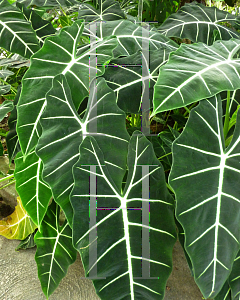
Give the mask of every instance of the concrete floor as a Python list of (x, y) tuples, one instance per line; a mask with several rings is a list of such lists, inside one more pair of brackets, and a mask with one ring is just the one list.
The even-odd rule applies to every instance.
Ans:
[[(19, 245), (19, 240), (9, 240), (1, 236), (0, 237), (0, 300), (44, 300), (46, 299), (41, 289), (40, 282), (37, 275), (37, 266), (34, 259), (36, 248), (25, 250), (15, 251), (15, 248)], [(191, 275), (182, 249), (178, 241), (173, 248), (173, 271), (167, 283), (166, 291), (164, 300), (203, 300), (202, 296)], [(67, 276), (63, 279), (59, 286), (49, 298), (49, 300), (99, 300), (99, 298), (96, 294), (92, 283), (89, 279), (84, 279), (84, 272), (79, 254), (76, 261), (73, 265), (70, 265)]]

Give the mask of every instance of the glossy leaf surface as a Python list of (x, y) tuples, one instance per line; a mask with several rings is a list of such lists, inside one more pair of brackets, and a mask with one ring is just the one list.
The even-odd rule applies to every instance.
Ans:
[(42, 168), (43, 168), (41, 160), (35, 153), (33, 150), (27, 157), (25, 161), (23, 156), (21, 152), (18, 153), (15, 159), (15, 163), (16, 165), (14, 173), (14, 177), (16, 178), (16, 189), (22, 200), (23, 207), (24, 207), (35, 224), (39, 229), (43, 218), (47, 210), (48, 204), (52, 196), (51, 190), (48, 186), (42, 179)]
[(126, 158), (127, 148), (129, 137), (125, 127), (125, 113), (119, 109), (116, 103), (116, 99), (113, 92), (106, 84), (103, 78), (98, 81), (95, 87), (93, 82), (90, 87), (90, 94), (87, 109), (83, 118), (79, 117), (73, 103), (69, 86), (64, 75), (57, 75), (53, 81), (53, 87), (46, 96), (47, 100), (47, 104), (46, 109), (41, 118), (41, 124), (43, 128), (43, 133), (39, 141), (37, 148), (37, 153), (44, 163), (43, 179), (51, 186), (55, 200), (60, 205), (69, 221), (72, 225), (72, 209), (69, 200), (69, 194), (73, 186), (73, 181), (72, 168), (79, 158), (79, 147), (83, 139), (88, 135), (94, 135), (101, 145), (104, 145), (104, 152), (108, 152), (108, 159), (109, 167), (113, 173), (119, 174), (123, 176), (125, 172), (125, 166), (121, 169), (114, 167), (115, 161), (115, 151), (120, 151), (119, 162), (124, 165)]
[(138, 50), (137, 53), (122, 58), (114, 59), (109, 63), (103, 76), (106, 80), (108, 84), (115, 92), (117, 99), (118, 106), (127, 113), (139, 113), (141, 109), (141, 105), (143, 94), (148, 91), (149, 105), (152, 108), (153, 88), (157, 80), (159, 68), (167, 62), (171, 50), (167, 48), (162, 48), (157, 50), (148, 51), (147, 57), (143, 51)]
[(40, 48), (36, 35), (30, 23), (25, 20), (23, 15), (21, 11), (16, 7), (12, 5), (6, 0), (2, 0), (0, 3), (1, 18), (0, 21), (0, 46), (11, 52), (19, 54), (24, 57), (29, 58)]
[[(173, 216), (173, 201), (166, 187), (163, 168), (155, 156), (151, 144), (139, 131), (135, 131), (129, 143), (128, 154), (128, 174), (126, 184), (123, 191), (117, 174), (112, 174), (108, 171), (107, 154), (104, 155), (94, 138), (86, 137), (80, 147), (80, 158), (74, 167), (74, 175), (75, 185), (71, 195), (71, 201), (74, 210), (73, 231), (73, 241), (76, 248), (80, 251), (86, 274), (90, 275), (93, 268), (97, 268), (98, 279), (93, 281), (97, 292), (101, 299), (109, 299), (109, 295), (114, 299), (164, 299), (165, 285), (172, 268), (172, 248), (175, 242), (175, 228)], [(89, 201), (92, 196), (96, 200), (96, 225), (89, 226)], [(144, 256), (142, 252), (143, 244), (142, 235), (145, 230), (149, 235), (145, 247), (151, 247), (149, 251), (150, 257)], [(147, 203), (147, 224), (143, 224), (141, 208)], [(150, 197), (148, 189), (146, 198), (142, 197), (142, 192), (147, 179), (150, 183)], [(89, 178), (92, 175), (97, 178), (92, 181), (96, 184), (96, 192), (89, 185)], [(97, 260), (91, 262), (90, 257), (94, 247), (97, 251)], [(90, 243), (88, 234), (96, 230), (96, 239)], [(119, 164), (117, 151), (115, 153), (116, 158), (115, 163), (117, 167), (121, 168), (125, 166)], [(146, 262), (148, 266), (145, 274), (142, 274), (142, 266)], [(147, 174), (143, 175), (142, 166), (148, 169)], [(150, 222), (148, 216), (150, 211)]]
[(228, 90), (232, 91), (240, 88), (240, 60), (237, 55), (240, 47), (240, 40), (236, 39), (232, 39), (228, 41), (216, 41), (211, 47), (201, 43), (189, 45), (187, 44), (181, 44), (180, 48), (171, 54), (168, 63), (161, 68), (157, 82), (154, 88), (154, 100), (153, 98), (154, 110), (151, 116), (155, 115), (156, 113), (177, 108), (182, 107), (202, 99), (210, 97), (222, 91)]
[(41, 283), (42, 289), (47, 299), (53, 292), (57, 287), (62, 279), (67, 273), (69, 265), (75, 262), (77, 253), (72, 244), (72, 232), (69, 226), (66, 221), (60, 227), (59, 220), (59, 213), (60, 209), (58, 205), (53, 201), (49, 207), (44, 219), (41, 225), (40, 230), (36, 234), (34, 238), (37, 248), (35, 259), (37, 264), (38, 270), (38, 276)]
[(202, 292), (205, 298), (214, 298), (220, 291), (230, 274), (233, 263), (239, 249), (240, 234), (239, 223), (240, 188), (238, 183), (240, 179), (239, 163), (240, 151), (240, 129), (239, 114), (233, 137), (229, 146), (225, 149), (223, 133), (221, 97), (214, 97), (200, 102), (199, 106), (191, 111), (189, 120), (182, 134), (173, 142), (173, 164), (170, 176), (170, 184), (174, 190), (177, 202), (176, 215), (185, 232), (185, 248), (191, 259), (193, 266), (195, 280)]
[(226, 22), (232, 25), (240, 24), (236, 17), (232, 14), (222, 10), (220, 10), (216, 7), (208, 7), (200, 3), (188, 3), (181, 8), (178, 12), (171, 15), (158, 29), (159, 32), (168, 37), (177, 37), (182, 39), (186, 38), (191, 40), (193, 42), (202, 42), (208, 45), (212, 45), (216, 39), (224, 40), (228, 40), (232, 38), (239, 38), (239, 34), (237, 31), (230, 28), (221, 23)]
[[(89, 56), (97, 52), (98, 63), (103, 64), (112, 57), (112, 51), (116, 46), (117, 42), (115, 38), (109, 37), (97, 44), (94, 43), (93, 47), (86, 45), (77, 50), (77, 46), (84, 27), (82, 20), (78, 20), (72, 26), (63, 28), (57, 36), (47, 38), (42, 49), (32, 56), (30, 69), (24, 74), (22, 91), (17, 108), (19, 117), (17, 129), (21, 147), (24, 155), (30, 152), (36, 145), (41, 133), (41, 129), (39, 121), (46, 104), (46, 100), (45, 96), (52, 86), (52, 79), (59, 74), (64, 74), (70, 86), (74, 105), (77, 109), (83, 100), (89, 93)], [(96, 70), (97, 76), (102, 75), (105, 69), (100, 65)]]
[(98, 39), (100, 42), (102, 38), (113, 35), (117, 37), (118, 45), (113, 52), (115, 58), (122, 56), (128, 56), (135, 53), (139, 50), (142, 50), (143, 39), (149, 44), (149, 50), (164, 49), (168, 49), (173, 51), (178, 49), (178, 44), (161, 34), (156, 31), (152, 31), (149, 29), (135, 24), (128, 20), (118, 20), (114, 21), (103, 22), (100, 26), (100, 23), (97, 23), (96, 33), (85, 27), (83, 35), (95, 37), (97, 41)]
[(85, 3), (81, 4), (80, 7), (78, 15), (78, 19), (82, 18), (87, 22), (91, 22), (95, 21), (96, 22), (100, 22), (104, 20), (106, 21), (110, 21), (120, 19), (124, 19), (125, 17), (124, 13), (123, 12), (120, 7), (120, 3), (114, 0), (100, 0), (99, 2), (98, 9), (95, 9), (92, 5)]

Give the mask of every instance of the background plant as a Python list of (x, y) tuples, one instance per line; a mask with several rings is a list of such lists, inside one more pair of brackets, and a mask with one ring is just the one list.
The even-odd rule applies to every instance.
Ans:
[[(63, 0), (54, 5), (52, 1), (21, 1), (11, 4), (4, 0), (0, 4), (0, 44), (2, 48), (1, 71), (1, 92), (5, 100), (1, 106), (2, 118), (11, 111), (6, 139), (9, 159), (16, 164), (14, 176), (26, 219), (34, 225), (22, 247), (32, 243), (33, 237), (37, 245), (36, 260), (40, 280), (44, 294), (48, 298), (66, 274), (69, 265), (74, 262), (79, 250), (87, 278), (92, 278), (96, 291), (101, 299), (163, 299), (166, 283), (172, 267), (172, 250), (177, 235), (184, 249), (189, 266), (204, 297), (214, 299), (237, 299), (239, 292), (239, 164), (239, 51), (240, 45), (238, 16), (216, 7), (207, 7), (196, 2), (182, 6), (179, 1), (83, 1)], [(145, 93), (149, 93), (149, 111), (142, 110)], [(150, 241), (150, 247), (142, 249), (143, 237)], [(148, 125), (149, 134), (143, 135), (143, 122)], [(141, 21), (159, 21), (148, 26)], [(145, 212), (150, 210), (150, 218), (144, 219)], [(146, 274), (153, 279), (142, 279)], [(89, 185), (89, 178), (95, 185)]]

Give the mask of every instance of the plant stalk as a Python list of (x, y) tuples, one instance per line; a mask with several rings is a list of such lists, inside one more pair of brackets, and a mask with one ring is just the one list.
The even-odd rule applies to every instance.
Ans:
[(142, 18), (143, 6), (143, 0), (139, 0), (138, 5), (138, 18), (139, 22), (142, 22)]
[[(9, 85), (9, 83), (5, 81), (1, 78), (0, 77), (0, 81), (7, 85)], [(11, 86), (11, 90), (16, 94), (17, 93), (17, 89), (15, 89), (15, 88)]]
[(1, 179), (0, 178), (0, 182), (2, 182), (6, 180), (8, 180), (14, 177), (14, 174), (7, 176)]
[(14, 180), (10, 182), (0, 188), (0, 190), (1, 190), (12, 184), (16, 182), (16, 180)]

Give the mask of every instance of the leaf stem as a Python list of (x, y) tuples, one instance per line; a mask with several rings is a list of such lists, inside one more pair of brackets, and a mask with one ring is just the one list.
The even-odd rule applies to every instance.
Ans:
[(12, 184), (16, 182), (16, 180), (14, 180), (5, 185), (0, 188), (0, 190), (1, 190)]
[[(1, 78), (0, 77), (0, 81), (7, 85), (9, 85), (9, 83), (5, 81)], [(16, 94), (17, 93), (17, 89), (15, 89), (15, 88), (11, 86), (11, 90)]]
[(186, 111), (184, 114), (184, 115), (188, 113), (190, 114), (190, 109), (188, 107), (184, 107), (184, 108)]
[(143, 6), (143, 0), (139, 0), (138, 5), (138, 18), (139, 22), (142, 22), (142, 18)]
[(14, 177), (14, 174), (7, 176), (1, 179), (0, 178), (0, 182), (2, 182), (6, 180), (8, 180)]
[(223, 128), (224, 135), (225, 141), (226, 139), (229, 127), (229, 118), (230, 112), (229, 114), (230, 100), (230, 91), (227, 91), (227, 99), (226, 110), (224, 124), (224, 130)]
[(191, 110), (196, 104), (198, 102), (196, 102), (192, 104), (189, 108), (185, 107), (183, 108), (187, 111), (183, 114), (184, 118), (189, 112), (190, 115)]
[(160, 160), (165, 157), (172, 154), (172, 152), (170, 152), (158, 158), (158, 160)]
[(166, 183), (167, 187), (171, 192), (175, 194), (174, 191), (168, 183)]

